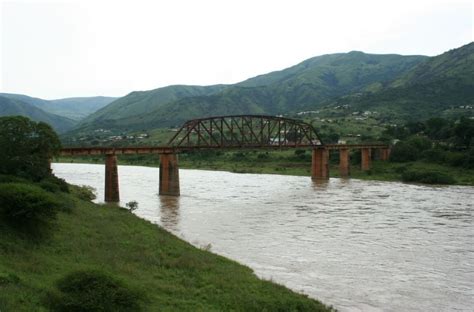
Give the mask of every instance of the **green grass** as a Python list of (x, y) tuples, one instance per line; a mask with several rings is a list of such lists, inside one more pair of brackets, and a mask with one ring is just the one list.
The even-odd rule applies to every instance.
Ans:
[(68, 198), (76, 203), (76, 208), (69, 212), (60, 212), (49, 237), (41, 241), (31, 241), (12, 232), (0, 222), (0, 312), (47, 311), (43, 301), (54, 288), (57, 281), (67, 274), (80, 270), (98, 270), (103, 271), (123, 281), (131, 288), (144, 294), (143, 310), (148, 311), (330, 311), (324, 305), (303, 295), (297, 294), (284, 287), (271, 282), (258, 279), (249, 268), (205, 250), (198, 249), (181, 240), (157, 226), (139, 218), (127, 211), (112, 205), (97, 205), (80, 199), (72, 193)]

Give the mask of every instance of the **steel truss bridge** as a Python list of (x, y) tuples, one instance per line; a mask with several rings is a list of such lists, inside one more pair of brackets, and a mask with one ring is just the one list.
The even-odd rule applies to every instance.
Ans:
[(370, 170), (372, 150), (380, 150), (379, 157), (383, 160), (387, 159), (390, 150), (388, 145), (375, 143), (371, 144), (324, 144), (321, 138), (311, 125), (299, 120), (281, 117), (260, 115), (232, 115), (230, 116), (219, 116), (195, 119), (185, 122), (165, 146), (135, 147), (80, 147), (62, 148), (60, 155), (65, 156), (106, 155), (105, 201), (119, 201), (118, 179), (116, 155), (127, 154), (160, 154), (160, 195), (179, 195), (179, 174), (177, 154), (196, 150), (215, 149), (270, 149), (309, 148), (313, 149), (312, 164), (312, 179), (329, 179), (328, 161), (329, 157), (329, 150), (340, 150), (340, 176), (349, 176), (349, 149), (361, 149), (361, 170)]

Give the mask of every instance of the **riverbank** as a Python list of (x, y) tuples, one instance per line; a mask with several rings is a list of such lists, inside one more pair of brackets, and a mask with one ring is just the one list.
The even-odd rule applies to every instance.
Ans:
[[(280, 151), (276, 152), (214, 153), (180, 154), (179, 164), (182, 169), (194, 169), (224, 171), (239, 173), (277, 174), (301, 176), (311, 176), (311, 158), (308, 152), (298, 154), (293, 151)], [(436, 164), (419, 161), (396, 163), (376, 160), (372, 162), (372, 168), (368, 171), (360, 171), (360, 160), (353, 156), (350, 177), (354, 179), (404, 182), (403, 173), (408, 171), (421, 172), (435, 172), (453, 178), (443, 184), (474, 186), (474, 170)], [(118, 159), (119, 165), (135, 165), (159, 167), (159, 157), (150, 155), (121, 155)], [(56, 162), (73, 163), (83, 163), (104, 164), (104, 159), (98, 155), (89, 157), (61, 157), (55, 160)], [(331, 158), (330, 171), (330, 177), (339, 177), (338, 161), (337, 157)]]
[(10, 230), (0, 222), (0, 307), (0, 311), (47, 311), (45, 301), (49, 293), (53, 292), (57, 281), (69, 273), (84, 270), (100, 270), (115, 277), (143, 295), (142, 311), (222, 311), (226, 310), (245, 311), (293, 311), (329, 311), (332, 310), (317, 301), (295, 293), (284, 287), (271, 282), (258, 279), (249, 268), (233, 261), (205, 250), (198, 249), (178, 238), (154, 224), (139, 218), (125, 209), (112, 205), (98, 205), (80, 198), (79, 188), (71, 187), (73, 193), (60, 196), (73, 208), (59, 213), (50, 236), (41, 241), (27, 239)]

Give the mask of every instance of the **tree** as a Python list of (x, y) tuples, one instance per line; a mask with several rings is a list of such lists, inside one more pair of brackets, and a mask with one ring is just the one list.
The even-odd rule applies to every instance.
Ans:
[(2, 149), (0, 155), (0, 174), (13, 175), (27, 178), (38, 181), (50, 175), (50, 162), (51, 158), (58, 154), (61, 145), (58, 136), (48, 124), (41, 122), (34, 122), (25, 117), (18, 116), (8, 117), (0, 117), (0, 145)]
[(448, 121), (442, 118), (435, 117), (437, 118), (432, 118), (426, 121), (426, 127), (425, 131), (429, 138), (436, 140), (439, 140), (446, 139), (450, 136), (449, 129), (449, 125)]
[(459, 122), (455, 125), (454, 129), (454, 133), (456, 137), (457, 143), (460, 145), (467, 146), (465, 147), (469, 148), (474, 137), (474, 120), (466, 118), (467, 117), (462, 117)]
[(432, 146), (431, 141), (424, 137), (416, 136), (412, 136), (406, 140), (398, 142), (393, 148), (390, 156), (390, 160), (395, 162), (399, 162), (414, 161), (419, 159), (422, 152), (429, 150)]

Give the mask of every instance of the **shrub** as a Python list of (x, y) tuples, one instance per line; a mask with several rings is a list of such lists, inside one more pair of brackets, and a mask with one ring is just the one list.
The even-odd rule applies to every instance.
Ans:
[(266, 160), (270, 158), (269, 153), (268, 155), (268, 151), (267, 153), (260, 153), (257, 155), (257, 159), (262, 160)]
[(78, 186), (74, 187), (74, 192), (77, 197), (85, 201), (91, 201), (95, 199), (96, 199), (96, 191), (93, 187), (85, 185), (81, 186)]
[(406, 182), (416, 182), (430, 184), (451, 184), (455, 183), (455, 179), (447, 174), (440, 172), (434, 171), (416, 170), (412, 169), (405, 171), (402, 175), (402, 180)]
[(128, 212), (132, 212), (136, 210), (137, 208), (138, 210), (138, 202), (136, 201), (129, 201), (131, 202), (126, 203), (126, 208), (130, 211)]
[(42, 180), (38, 185), (44, 190), (52, 193), (56, 193), (60, 192), (60, 190), (59, 186), (54, 183), (50, 182), (52, 181)]
[(69, 193), (69, 186), (67, 182), (64, 179), (56, 177), (57, 176), (51, 175), (41, 181), (46, 181), (50, 183), (52, 183), (58, 186), (60, 191), (65, 193)]
[(58, 292), (53, 293), (48, 297), (47, 302), (50, 307), (53, 311), (83, 312), (101, 311), (105, 312), (136, 311), (141, 311), (140, 304), (141, 299), (138, 293), (129, 289), (124, 283), (102, 272), (94, 271), (77, 271), (67, 275), (57, 282)]
[(246, 159), (246, 154), (242, 152), (237, 152), (232, 154), (232, 159), (237, 161)]
[(467, 156), (462, 153), (456, 152), (447, 152), (445, 156), (445, 160), (449, 165), (462, 167), (464, 164), (465, 160), (465, 156)]
[(390, 155), (390, 161), (395, 162), (402, 162), (413, 161), (417, 159), (418, 158), (417, 151), (418, 150), (413, 149), (413, 147), (408, 144), (404, 142), (399, 142), (393, 147), (391, 152)]
[(60, 202), (51, 194), (37, 186), (28, 184), (12, 183), (0, 184), (0, 220), (19, 230), (34, 231), (39, 230), (44, 226), (50, 223), (55, 217), (61, 206)]
[(66, 183), (64, 179), (58, 178), (52, 175), (40, 181), (39, 186), (45, 190), (54, 193), (64, 192), (65, 193), (69, 193), (69, 187), (67, 183)]
[(474, 147), (468, 151), (466, 152), (464, 162), (463, 167), (471, 169), (474, 169)]
[(23, 178), (18, 177), (10, 175), (4, 175), (0, 174), (0, 183), (28, 183), (29, 181)]
[(437, 163), (443, 163), (445, 159), (446, 155), (446, 152), (441, 149), (437, 148), (433, 148), (435, 149), (430, 149), (426, 150), (421, 153), (420, 158), (430, 162)]
[(394, 146), (390, 155), (390, 160), (394, 162), (400, 162), (415, 161), (419, 159), (421, 154), (425, 151), (430, 149), (432, 145), (431, 141), (428, 138), (415, 136), (404, 141), (400, 141)]

